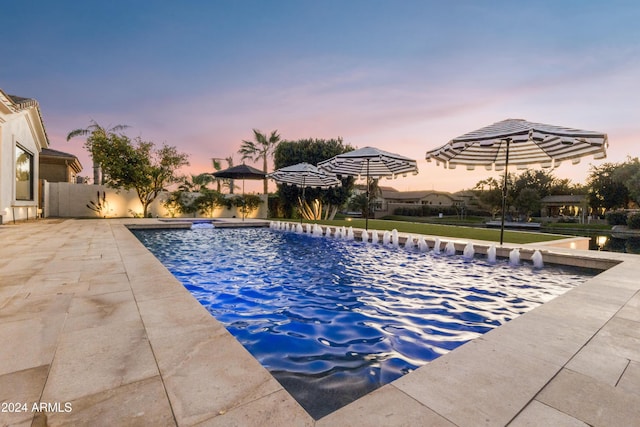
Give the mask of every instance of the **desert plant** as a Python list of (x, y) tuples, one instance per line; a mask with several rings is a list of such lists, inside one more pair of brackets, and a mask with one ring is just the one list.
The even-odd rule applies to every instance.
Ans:
[(109, 210), (109, 206), (106, 198), (106, 194), (103, 190), (102, 195), (100, 191), (97, 191), (97, 201), (90, 200), (86, 207), (95, 212), (99, 216), (105, 219)]

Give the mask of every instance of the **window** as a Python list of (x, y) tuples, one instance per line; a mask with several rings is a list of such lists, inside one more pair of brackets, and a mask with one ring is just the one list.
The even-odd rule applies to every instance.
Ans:
[(16, 145), (16, 161), (15, 165), (16, 175), (16, 183), (15, 192), (16, 200), (33, 200), (33, 155), (28, 152), (20, 146)]

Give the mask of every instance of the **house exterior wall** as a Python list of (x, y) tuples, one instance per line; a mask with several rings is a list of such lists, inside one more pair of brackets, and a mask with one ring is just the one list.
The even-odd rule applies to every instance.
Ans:
[(62, 162), (58, 163), (50, 162), (45, 162), (41, 161), (39, 171), (40, 178), (47, 180), (49, 182), (74, 182), (75, 174), (72, 168), (66, 164)]
[[(19, 220), (37, 217), (38, 196), (39, 152), (47, 144), (43, 132), (37, 131), (42, 128), (41, 123), (34, 123), (34, 118), (39, 121), (39, 116), (35, 107), (26, 109), (15, 112), (5, 108), (0, 109), (0, 219), (5, 223), (14, 220)], [(16, 148), (17, 144), (32, 156), (32, 167), (31, 192), (33, 196), (32, 200), (16, 200)]]
[(444, 194), (432, 193), (421, 199), (420, 203), (431, 206), (454, 206), (454, 200), (449, 196)]
[[(107, 207), (104, 212), (107, 217), (132, 217), (133, 213), (142, 214), (142, 206), (135, 191), (119, 190), (101, 185), (90, 185), (60, 182), (52, 183), (46, 182), (45, 187), (44, 217), (53, 217), (94, 218), (100, 215), (87, 207), (90, 202), (98, 203), (98, 197), (102, 198), (104, 191)], [(154, 217), (171, 217), (170, 213), (161, 205), (166, 198), (168, 193), (162, 193), (149, 207), (149, 213)], [(242, 214), (235, 208), (230, 209), (220, 208), (215, 210), (213, 214), (213, 218), (241, 218)], [(257, 210), (248, 214), (245, 218), (267, 218), (267, 196), (259, 195), (264, 201)], [(193, 217), (193, 214), (185, 215), (179, 215), (175, 217)], [(203, 217), (197, 213), (196, 217)]]

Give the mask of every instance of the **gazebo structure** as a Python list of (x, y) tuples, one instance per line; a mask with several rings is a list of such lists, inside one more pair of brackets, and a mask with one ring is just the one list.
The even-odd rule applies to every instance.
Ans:
[(586, 195), (552, 195), (544, 197), (541, 201), (541, 217), (552, 217), (567, 216), (577, 218), (582, 223), (584, 223), (589, 211), (588, 199)]

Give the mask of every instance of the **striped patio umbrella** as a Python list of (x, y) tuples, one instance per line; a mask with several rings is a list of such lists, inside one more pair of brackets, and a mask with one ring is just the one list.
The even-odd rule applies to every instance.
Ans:
[(341, 183), (334, 174), (330, 174), (308, 163), (302, 163), (281, 168), (267, 175), (267, 177), (273, 179), (276, 183), (281, 184), (293, 185), (302, 188), (318, 188), (325, 189), (341, 185)]
[(370, 193), (369, 188), (369, 178), (377, 179), (383, 177), (394, 178), (400, 175), (406, 176), (407, 173), (417, 174), (418, 172), (416, 161), (400, 155), (391, 153), (371, 147), (366, 147), (338, 155), (330, 159), (318, 163), (318, 168), (323, 169), (331, 173), (338, 175), (355, 176), (359, 178), (366, 177), (367, 181), (367, 209), (365, 209), (365, 228), (368, 229), (368, 210)]
[[(281, 168), (267, 175), (267, 177), (272, 179), (279, 184), (291, 185), (302, 188), (302, 199), (298, 201), (300, 204), (299, 208), (302, 213), (305, 196), (305, 188), (314, 188), (327, 189), (332, 187), (341, 186), (341, 181), (334, 175), (326, 172), (308, 163), (303, 162), (301, 163)], [(303, 215), (301, 213), (300, 221), (302, 222)]]
[(513, 164), (521, 170), (536, 165), (546, 168), (557, 167), (563, 161), (571, 160), (573, 164), (579, 163), (582, 157), (593, 155), (595, 160), (606, 158), (606, 149), (608, 145), (608, 136), (603, 133), (530, 122), (520, 119), (508, 119), (452, 139), (442, 147), (426, 152), (426, 158), (428, 162), (435, 160), (437, 165), (441, 163), (452, 170), (461, 165), (472, 171), (477, 165), (488, 170), (504, 171), (500, 244), (503, 242), (508, 166)]

